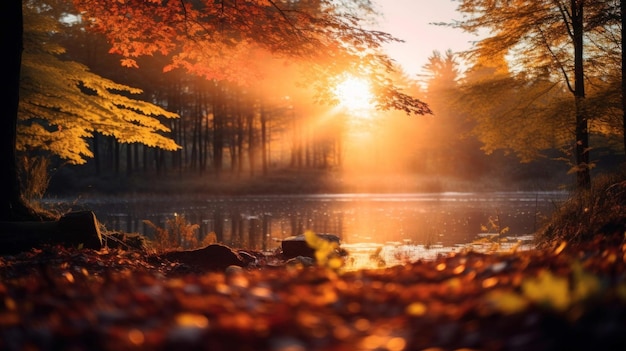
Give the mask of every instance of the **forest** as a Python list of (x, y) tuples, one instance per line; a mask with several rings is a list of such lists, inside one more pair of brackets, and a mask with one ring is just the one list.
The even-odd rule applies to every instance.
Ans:
[[(419, 77), (408, 77), (383, 50), (383, 44), (401, 40), (371, 27), (378, 15), (371, 0), (26, 0), (0, 2), (0, 22), (5, 59), (0, 146), (0, 172), (5, 185), (0, 190), (0, 350), (335, 350), (625, 350), (626, 344), (626, 182), (622, 167), (626, 145), (626, 57), (623, 51), (624, 21), (622, 0), (458, 0), (459, 21), (435, 24), (482, 35), (467, 52), (433, 51)], [(371, 268), (347, 269), (356, 256), (342, 247), (339, 236), (309, 231), (279, 241), (282, 250), (264, 252), (221, 244), (213, 232), (198, 241), (196, 225), (175, 214), (164, 228), (151, 222), (156, 237), (104, 230), (91, 210), (52, 214), (35, 205), (50, 192), (120, 196), (142, 192), (238, 195), (243, 191), (258, 194), (349, 191), (362, 179), (365, 191), (436, 192), (565, 189), (569, 194), (534, 237), (532, 248), (526, 248), (491, 216), (486, 238), (422, 260), (392, 252), (399, 264), (387, 265), (380, 249), (362, 256)], [(437, 245), (411, 245), (429, 250)]]
[[(614, 171), (623, 160), (623, 124), (620, 88), (621, 67), (618, 2), (606, 2), (584, 8), (593, 26), (586, 26), (584, 80), (577, 79), (572, 37), (568, 31), (552, 31), (548, 38), (541, 26), (567, 28), (569, 17), (560, 18), (546, 9), (545, 18), (522, 17), (528, 36), (524, 41), (503, 30), (477, 44), (473, 50), (462, 53), (433, 51), (419, 77), (409, 77), (390, 61), (376, 71), (337, 59), (332, 65), (316, 62), (324, 68), (307, 66), (306, 60), (323, 60), (318, 57), (283, 57), (298, 49), (299, 42), (280, 42), (287, 54), (254, 49), (244, 56), (242, 43), (231, 48), (222, 44), (201, 61), (187, 44), (173, 44), (155, 34), (153, 39), (120, 38), (120, 31), (93, 27), (78, 14), (91, 2), (25, 1), (25, 46), (17, 145), (24, 192), (36, 196), (47, 185), (59, 193), (89, 186), (111, 191), (131, 190), (134, 183), (152, 179), (155, 187), (173, 176), (193, 183), (210, 182), (220, 178), (259, 179), (274, 174), (320, 175), (345, 179), (356, 174), (379, 178), (400, 173), (419, 180), (436, 177), (447, 181), (416, 188), (423, 191), (460, 190), (485, 182), (515, 189), (573, 188), (587, 178), (572, 180), (570, 175)], [(346, 109), (332, 89), (349, 75), (390, 82), (414, 101), (389, 96), (362, 111)], [(472, 32), (490, 18), (513, 23), (517, 20), (495, 10), (466, 23), (451, 24)], [(372, 4), (356, 2), (353, 16), (369, 17)], [(584, 94), (584, 129), (580, 124), (577, 94)], [(459, 8), (461, 13), (477, 12), (470, 4)], [(374, 42), (393, 38), (368, 38)]]

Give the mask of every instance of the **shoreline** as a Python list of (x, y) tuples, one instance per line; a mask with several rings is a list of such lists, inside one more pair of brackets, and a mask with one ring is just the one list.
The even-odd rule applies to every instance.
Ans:
[(128, 194), (148, 194), (152, 193), (165, 195), (186, 194), (202, 194), (218, 196), (311, 194), (319, 194), (412, 193), (475, 192), (516, 191), (566, 191), (567, 187), (564, 180), (553, 180), (540, 179), (512, 182), (491, 177), (471, 180), (433, 175), (378, 173), (355, 174), (336, 172), (311, 172), (288, 170), (282, 170), (263, 175), (233, 175), (225, 174), (219, 177), (208, 175), (182, 175), (174, 174), (162, 177), (137, 175), (126, 177), (78, 177), (72, 178), (52, 177), (48, 193), (52, 196), (99, 194), (109, 195)]

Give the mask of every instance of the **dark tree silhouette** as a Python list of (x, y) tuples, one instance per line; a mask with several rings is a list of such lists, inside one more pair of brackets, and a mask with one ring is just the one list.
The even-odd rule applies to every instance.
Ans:
[(21, 197), (19, 180), (17, 171), (16, 154), (16, 133), (19, 98), (19, 92), (21, 61), (23, 46), (23, 27), (22, 4), (20, 0), (1, 1), (0, 15), (2, 38), (1, 47), (5, 49), (4, 59), (3, 82), (6, 88), (0, 96), (4, 114), (0, 128), (0, 172), (3, 185), (0, 189), (2, 204), (0, 210), (0, 220), (30, 219), (35, 216), (34, 212), (29, 210)]

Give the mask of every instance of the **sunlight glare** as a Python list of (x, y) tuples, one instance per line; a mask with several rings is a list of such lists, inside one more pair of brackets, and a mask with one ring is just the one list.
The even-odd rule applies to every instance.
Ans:
[(373, 96), (369, 82), (365, 79), (352, 76), (348, 76), (340, 83), (335, 87), (335, 93), (339, 101), (340, 108), (341, 106), (352, 112), (368, 110), (372, 108), (372, 104)]

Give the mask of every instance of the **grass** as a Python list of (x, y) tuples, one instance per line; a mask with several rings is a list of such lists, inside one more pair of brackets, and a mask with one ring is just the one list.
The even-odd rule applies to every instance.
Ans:
[(183, 215), (176, 215), (172, 218), (166, 220), (164, 227), (160, 227), (147, 219), (143, 222), (155, 230), (154, 240), (150, 245), (155, 251), (160, 252), (175, 250), (188, 250), (200, 248), (218, 242), (215, 233), (210, 233), (200, 240), (197, 231), (200, 225), (189, 223)]
[(557, 242), (564, 241), (572, 243), (586, 242), (599, 234), (603, 235), (624, 234), (626, 229), (626, 172), (612, 174), (600, 175), (595, 178), (589, 190), (575, 192), (569, 199), (555, 209), (551, 218), (546, 226), (538, 232), (536, 236), (537, 242), (540, 247), (550, 246)]

